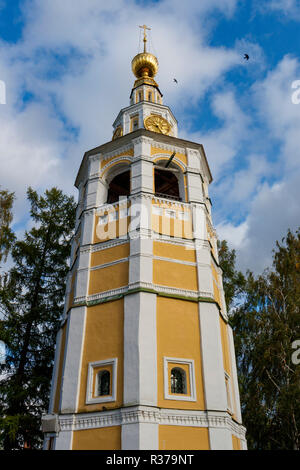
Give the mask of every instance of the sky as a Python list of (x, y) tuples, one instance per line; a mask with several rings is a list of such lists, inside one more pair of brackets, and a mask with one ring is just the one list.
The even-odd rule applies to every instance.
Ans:
[[(112, 124), (121, 108), (129, 106), (129, 96), (134, 80), (130, 62), (141, 46), (139, 26), (145, 23), (151, 27), (149, 42), (150, 51), (158, 57), (160, 69), (156, 78), (164, 97), (164, 104), (169, 105), (178, 121), (179, 137), (203, 144), (213, 177), (210, 192), (213, 205), (213, 222), (220, 239), (226, 239), (230, 247), (236, 249), (238, 269), (259, 272), (272, 264), (272, 253), (276, 240), (282, 240), (289, 228), (294, 232), (300, 225), (300, 0), (295, 0), (123, 0), (0, 0), (0, 186), (16, 193), (13, 228), (20, 237), (30, 224), (26, 191), (29, 185), (40, 193), (54, 185), (77, 197), (74, 181), (84, 152), (112, 139)], [(249, 62), (244, 59), (244, 53), (250, 54)], [(5, 84), (5, 105), (3, 93)]]

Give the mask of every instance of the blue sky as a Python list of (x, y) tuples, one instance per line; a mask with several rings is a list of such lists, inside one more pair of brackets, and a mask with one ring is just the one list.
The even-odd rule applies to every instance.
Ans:
[[(121, 108), (127, 106), (134, 79), (130, 67), (131, 58), (137, 53), (139, 41), (139, 24), (150, 24), (152, 52), (157, 54), (160, 65), (157, 81), (164, 96), (164, 103), (170, 106), (179, 122), (179, 137), (203, 143), (214, 179), (210, 192), (213, 203), (213, 220), (220, 238), (226, 238), (237, 251), (239, 268), (260, 271), (269, 265), (275, 241), (285, 235), (288, 228), (295, 230), (300, 224), (300, 154), (299, 147), (300, 125), (300, 105), (292, 103), (292, 83), (300, 79), (300, 37), (299, 32), (300, 2), (296, 0), (239, 1), (235, 0), (162, 0), (156, 1), (112, 0), (108, 2), (101, 0), (22, 0), (0, 0), (0, 79), (6, 83), (6, 105), (0, 104), (0, 132), (1, 186), (16, 192), (14, 228), (21, 233), (28, 224), (28, 208), (25, 195), (28, 184), (40, 191), (55, 185), (76, 196), (73, 183), (84, 152), (111, 139), (113, 121)], [(245, 62), (243, 55), (247, 52), (251, 59)], [(178, 85), (173, 82), (173, 77), (177, 77)]]

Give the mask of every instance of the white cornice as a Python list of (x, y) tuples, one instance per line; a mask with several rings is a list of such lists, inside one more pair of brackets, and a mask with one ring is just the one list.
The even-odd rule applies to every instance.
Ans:
[(133, 145), (131, 141), (130, 143), (110, 152), (104, 153), (102, 159), (102, 161), (105, 161), (115, 156), (117, 156), (122, 153), (132, 150), (133, 150)]
[(218, 412), (193, 410), (161, 409), (153, 407), (142, 406), (139, 406), (107, 411), (68, 415), (60, 415), (59, 418), (60, 431), (75, 431), (113, 426), (118, 426), (135, 423), (151, 423), (161, 425), (186, 426), (212, 428), (224, 428), (229, 430), (241, 439), (245, 439), (245, 430), (244, 426), (233, 421), (230, 415), (225, 412)]
[(157, 292), (158, 293), (183, 297), (191, 298), (196, 300), (200, 297), (208, 298), (214, 301), (214, 297), (211, 292), (201, 291), (196, 291), (165, 286), (156, 284), (149, 282), (135, 282), (122, 287), (101, 292), (91, 295), (87, 296), (77, 297), (74, 300), (74, 305), (79, 304), (83, 302), (90, 302), (99, 301), (120, 295), (126, 294), (136, 289), (145, 289)]

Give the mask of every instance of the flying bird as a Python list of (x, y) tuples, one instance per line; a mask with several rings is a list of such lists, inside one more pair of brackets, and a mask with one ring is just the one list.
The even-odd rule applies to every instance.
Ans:
[(173, 78), (173, 81), (178, 84), (178, 80), (177, 82), (176, 78)]
[(249, 55), (248, 54), (244, 54), (244, 59), (249, 60)]

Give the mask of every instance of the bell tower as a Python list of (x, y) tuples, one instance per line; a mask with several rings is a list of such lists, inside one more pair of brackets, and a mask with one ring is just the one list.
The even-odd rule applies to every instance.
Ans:
[(163, 104), (162, 94), (155, 80), (158, 69), (158, 59), (147, 51), (147, 28), (144, 24), (144, 51), (133, 58), (132, 65), (135, 80), (130, 96), (129, 106), (121, 110), (113, 124), (113, 139), (85, 153), (75, 182), (79, 195), (64, 314), (57, 337), (49, 413), (42, 418), (42, 428), (45, 434), (44, 449), (104, 450), (241, 449), (246, 449), (245, 430), (242, 424), (233, 338), (227, 315), (218, 256), (215, 231), (213, 227), (208, 187), (212, 179), (204, 149), (201, 144), (178, 138), (177, 122), (170, 108)]

